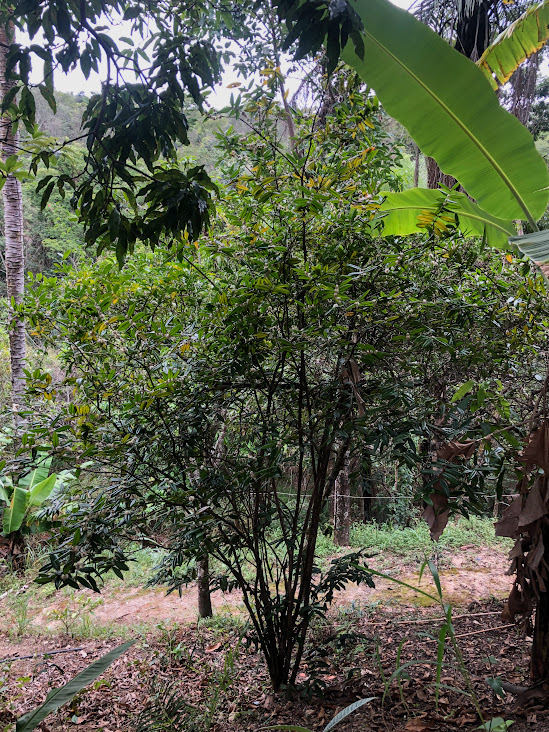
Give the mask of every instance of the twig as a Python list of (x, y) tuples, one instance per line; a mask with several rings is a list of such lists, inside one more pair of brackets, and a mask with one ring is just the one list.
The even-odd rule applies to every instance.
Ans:
[(75, 652), (84, 650), (83, 646), (78, 648), (65, 649), (57, 650), (40, 652), (34, 654), (2, 659), (0, 660), (0, 664), (13, 661), (28, 659), (30, 659), (41, 656), (52, 655), (66, 653)]
[[(514, 627), (516, 627), (514, 623), (512, 624), (507, 624), (502, 626), (490, 627), (475, 631), (459, 634), (454, 636), (456, 639), (474, 635), (485, 633), (493, 631), (497, 631)], [(430, 639), (424, 642), (434, 642), (439, 643), (438, 639)]]
[(5, 597), (14, 592), (15, 592), (14, 596), (16, 596), (23, 593), (28, 589), (29, 585), (30, 584), (26, 584), (16, 590), (13, 588), (5, 592), (1, 595), (0, 596), (0, 600), (4, 599)]
[[(371, 623), (367, 625), (385, 625), (389, 624), (393, 625), (402, 624), (415, 624), (435, 622), (441, 622), (446, 620), (446, 618), (434, 618), (413, 619), (410, 620), (394, 621), (389, 620)], [(469, 613), (453, 616), (453, 620), (464, 618), (501, 614), (502, 610), (473, 613)]]

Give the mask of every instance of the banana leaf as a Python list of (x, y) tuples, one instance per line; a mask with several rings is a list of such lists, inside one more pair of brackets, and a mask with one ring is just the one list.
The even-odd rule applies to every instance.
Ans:
[(57, 480), (57, 474), (52, 474), (44, 480), (36, 484), (30, 489), (29, 496), (29, 505), (32, 507), (41, 505), (50, 495), (56, 484)]
[(480, 68), (460, 54), (435, 33), (407, 12), (396, 7), (388, 0), (360, 0), (351, 3), (360, 16), (364, 26), (362, 33), (365, 50), (363, 58), (359, 58), (350, 40), (344, 48), (343, 57), (376, 92), (387, 113), (405, 126), (424, 154), (434, 158), (443, 172), (456, 178), (484, 211), (493, 216), (504, 220), (527, 219), (532, 225), (545, 211), (549, 197), (549, 176), (545, 162), (536, 150), (531, 135), (514, 116), (503, 109)]
[(388, 193), (379, 209), (383, 225), (382, 236), (398, 235), (402, 236), (426, 231), (418, 219), (424, 213), (435, 215), (440, 210), (441, 204), (445, 204), (444, 214), (451, 213), (454, 218), (454, 223), (464, 236), (479, 237), (486, 236), (487, 243), (498, 248), (508, 248), (508, 239), (517, 233), (512, 222), (498, 219), (486, 213), (462, 193), (452, 192), (449, 196), (439, 190), (417, 188), (398, 193)]
[(34, 469), (31, 472), (19, 479), (19, 486), (30, 489), (37, 483), (42, 481), (48, 477), (49, 472), (52, 460), (50, 458), (46, 458)]
[(543, 47), (549, 39), (549, 0), (544, 1), (530, 8), (500, 34), (486, 50), (477, 63), (494, 88), (498, 89), (498, 84), (503, 85), (508, 81), (515, 71), (524, 61)]
[(10, 495), (6, 487), (0, 479), (0, 499), (2, 502), (3, 500), (6, 505), (9, 505), (10, 501)]
[(136, 640), (130, 640), (119, 646), (100, 658), (63, 686), (49, 692), (44, 703), (37, 708), (27, 713), (16, 721), (16, 732), (30, 732), (38, 727), (47, 716), (72, 699), (75, 695), (99, 676), (118, 658), (122, 655), (134, 644)]
[(528, 234), (510, 238), (510, 243), (515, 245), (523, 254), (531, 259), (540, 269), (546, 278), (549, 279), (549, 230), (543, 230)]
[(5, 508), (3, 518), (3, 531), (6, 536), (18, 530), (22, 525), (26, 512), (29, 493), (18, 484), (14, 489), (11, 500), (10, 505)]

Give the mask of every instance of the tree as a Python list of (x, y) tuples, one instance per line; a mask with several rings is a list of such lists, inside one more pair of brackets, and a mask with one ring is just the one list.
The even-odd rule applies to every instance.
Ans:
[[(355, 4), (281, 0), (277, 5), (289, 28), (286, 46), (296, 43), (302, 55), (319, 49), (326, 42), (329, 72), (335, 68), (341, 48), (345, 59), (373, 86), (388, 112), (407, 127), (421, 149), (461, 183), (478, 204), (453, 203), (449, 214), (442, 206), (430, 220), (437, 231), (450, 223), (459, 224), (463, 209), (490, 229), (506, 232), (514, 219), (524, 219), (535, 233), (512, 240), (525, 252), (543, 252), (549, 240), (547, 232), (538, 232), (537, 221), (545, 211), (548, 194), (548, 171), (525, 130), (500, 107), (478, 68), (408, 16), (382, 0), (359, 1)], [(75, 191), (90, 240), (116, 248), (120, 262), (138, 239), (153, 245), (163, 235), (181, 236), (182, 231), (195, 240), (206, 222), (211, 186), (200, 169), (183, 172), (173, 167), (167, 171), (157, 163), (162, 150), (173, 155), (174, 140), (186, 141), (185, 121), (180, 109), (187, 89), (200, 102), (197, 77), (211, 84), (218, 66), (208, 38), (201, 45), (182, 32), (172, 35), (170, 23), (175, 20), (177, 32), (182, 28), (171, 12), (163, 7), (156, 18), (160, 29), (154, 49), (153, 76), (140, 69), (148, 83), (127, 84), (121, 91), (108, 82), (101, 97), (91, 101), (86, 118), (90, 155), (87, 176)], [(50, 69), (53, 62), (52, 45), (61, 38), (64, 43), (56, 58), (65, 69), (78, 59), (85, 71), (104, 53), (114, 73), (119, 74), (118, 49), (94, 26), (105, 7), (94, 7), (83, 17), (81, 7), (54, 13), (50, 4), (30, 7), (24, 3), (20, 10), (31, 26), (31, 36), (42, 23), (48, 42), (42, 56)], [(27, 84), (30, 52), (15, 48), (10, 62), (18, 63), (22, 86)], [(212, 25), (204, 24), (206, 36), (223, 22), (223, 17), (200, 7)], [(141, 157), (148, 169), (143, 184), (143, 171), (135, 172), (136, 158)], [(18, 110), (22, 115), (31, 102), (22, 92)], [(48, 178), (44, 183), (45, 197), (57, 181)], [(133, 204), (136, 197), (148, 205), (144, 213)], [(90, 41), (79, 47), (76, 38), (82, 32)], [(137, 15), (137, 7), (126, 9), (126, 18)], [(185, 20), (193, 21), (192, 11), (186, 10)], [(135, 62), (137, 52), (123, 54)], [(61, 187), (72, 183), (59, 176)]]
[[(404, 12), (375, 1), (357, 3), (359, 21), (353, 16), (346, 16), (347, 25), (340, 32), (328, 36), (328, 47), (335, 58), (343, 47), (343, 56), (376, 91), (387, 111), (405, 126), (424, 153), (434, 158), (444, 172), (456, 178), (479, 204), (474, 215), (488, 231), (510, 232), (513, 218), (526, 219), (534, 233), (509, 239), (541, 267), (549, 262), (549, 231), (539, 231), (536, 221), (544, 215), (548, 199), (547, 170), (540, 156), (533, 155), (532, 142), (527, 140), (524, 129), (512, 124), (495, 109), (496, 101), (472, 64), (459, 61), (459, 54), (436, 43), (433, 37), (422, 30)], [(532, 650), (532, 672), (537, 679), (549, 676), (549, 654), (543, 650), (549, 647), (549, 624), (546, 613), (548, 606), (545, 579), (532, 575), (532, 586), (537, 600), (536, 630)], [(517, 188), (511, 181), (518, 170), (510, 171), (510, 147), (485, 137), (493, 128), (499, 115), (502, 124), (515, 128), (522, 151), (528, 150), (542, 189), (519, 192), (519, 187), (531, 185), (533, 168), (518, 174), (521, 182)], [(279, 5), (291, 24), (289, 40), (300, 38), (301, 50), (324, 40), (325, 26), (309, 31), (303, 21), (317, 10), (317, 4), (283, 0)], [(476, 181), (464, 150), (472, 144), (470, 162), (487, 163), (485, 183), (495, 172), (491, 193), (499, 192), (504, 196), (497, 202), (486, 197), (479, 175), (479, 168), (475, 168)], [(442, 231), (450, 219), (457, 222), (462, 212), (467, 216), (468, 205), (452, 205), (444, 212), (444, 204), (425, 218), (436, 225), (437, 216)], [(400, 233), (405, 234), (424, 224), (423, 215), (417, 217), (404, 214), (400, 220)], [(535, 27), (538, 7), (526, 18), (518, 19), (516, 30), (518, 34), (533, 16)], [(418, 189), (402, 194), (415, 199), (415, 207), (426, 194)], [(525, 592), (517, 576), (517, 592)], [(515, 43), (512, 37), (501, 41), (506, 45)], [(455, 81), (449, 90), (449, 77)], [(411, 83), (415, 88), (410, 101)], [(448, 454), (450, 464), (454, 455)]]
[[(314, 115), (297, 126), (296, 150), (307, 149), (305, 157), (279, 146), (278, 135), (285, 113), (269, 94), (250, 96), (248, 115), (254, 130), (244, 138), (229, 130), (223, 141), (224, 159), (229, 162), (217, 229), (201, 240), (198, 258), (172, 242), (173, 259), (162, 246), (153, 254), (139, 251), (120, 273), (111, 259), (35, 283), (27, 307), (37, 337), (63, 345), (65, 376), (60, 384), (38, 369), (32, 379), (32, 395), (45, 398), (42, 417), (35, 401), (36, 423), (29, 448), (48, 438), (62, 457), (94, 462), (103, 487), (70, 495), (60, 544), (41, 571), (40, 581), (96, 587), (109, 568), (123, 574), (131, 551), (130, 538), (161, 536), (165, 555), (158, 568), (158, 581), (175, 590), (197, 574), (195, 562), (207, 554), (213, 564), (212, 587), (240, 587), (257, 640), (264, 653), (274, 688), (296, 680), (311, 618), (324, 613), (335, 592), (348, 579), (369, 581), (359, 556), (349, 555), (320, 576), (315, 569), (315, 546), (327, 503), (350, 451), (391, 455), (394, 460), (417, 467), (417, 446), (433, 408), (433, 386), (443, 369), (452, 388), (471, 377), (484, 391), (476, 417), (487, 434), (498, 428), (489, 419), (504, 404), (496, 374), (506, 377), (524, 357), (521, 323), (545, 301), (537, 281), (512, 284), (494, 288), (492, 267), (503, 267), (478, 242), (466, 251), (448, 242), (395, 240), (381, 248), (368, 218), (385, 184), (398, 187), (400, 180), (380, 126), (377, 103), (356, 87), (324, 128), (316, 127)], [(446, 471), (452, 506), (475, 497), (491, 467), (487, 464)], [(456, 410), (439, 429), (445, 436), (459, 429), (464, 413)], [(489, 363), (479, 344), (490, 343)], [(473, 274), (466, 274), (468, 261), (478, 263)], [(63, 401), (68, 388), (74, 391), (73, 402)], [(535, 345), (539, 335), (534, 327), (529, 337)]]
[[(26, 335), (24, 322), (14, 309), (21, 304), (23, 298), (25, 271), (24, 264), (23, 215), (21, 182), (15, 175), (7, 173), (2, 190), (4, 209), (4, 232), (5, 246), (4, 253), (7, 289), (7, 295), (10, 302), (9, 321), (9, 335), (11, 378), (11, 401), (16, 425), (21, 424), (18, 410), (24, 386), (24, 369), (26, 349)], [(4, 17), (1, 22), (0, 33), (0, 97), (5, 101), (15, 85), (8, 76), (8, 60), (10, 45), (14, 39), (14, 25)], [(12, 119), (8, 116), (4, 116), (2, 124), (2, 159), (6, 165), (18, 154), (18, 139), (12, 128)]]
[(533, 104), (531, 117), (528, 125), (533, 137), (537, 140), (544, 133), (549, 132), (549, 113), (548, 109), (549, 85), (549, 77), (544, 77), (539, 83), (536, 88), (536, 92), (535, 99)]

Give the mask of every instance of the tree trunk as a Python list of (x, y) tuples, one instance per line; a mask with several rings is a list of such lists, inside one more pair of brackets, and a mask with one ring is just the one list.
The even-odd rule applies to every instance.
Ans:
[(457, 183), (456, 179), (443, 173), (434, 159), (426, 156), (427, 182), (428, 189), (436, 189), (441, 184), (451, 188)]
[(414, 142), (414, 148), (415, 152), (414, 157), (414, 180), (413, 184), (416, 189), (419, 185), (419, 181), (420, 159), (420, 151), (418, 146)]
[(549, 592), (541, 593), (536, 608), (535, 625), (532, 645), (530, 671), (531, 678), (534, 683), (549, 678)]
[[(538, 584), (539, 596), (536, 603), (535, 618), (530, 660), (530, 672), (531, 680), (535, 683), (549, 678), (549, 585), (544, 593)], [(548, 561), (549, 535), (549, 527), (544, 526), (542, 530), (542, 536), (545, 552), (544, 561)]]
[(205, 554), (198, 562), (198, 573), (197, 577), (198, 593), (198, 613), (200, 618), (205, 618), (212, 617), (213, 613), (210, 591), (209, 555)]
[[(17, 416), (24, 385), (24, 375), (23, 370), (26, 352), (25, 329), (24, 322), (13, 312), (12, 303), (21, 304), (24, 292), (24, 262), (22, 194), (20, 180), (8, 175), (3, 188), (6, 282), (9, 306), (9, 335), (12, 393), (11, 401), (16, 425), (21, 424), (21, 419)], [(2, 99), (13, 85), (12, 81), (6, 79), (6, 66), (8, 47), (14, 35), (11, 26), (7, 34), (5, 25), (0, 25), (0, 92)], [(10, 156), (18, 153), (18, 138), (12, 134), (11, 121), (3, 119), (1, 139), (2, 157), (4, 161)]]
[(525, 127), (529, 121), (532, 104), (535, 97), (536, 85), (539, 63), (538, 54), (534, 54), (525, 63), (521, 65), (513, 75), (511, 79), (511, 84), (513, 91), (511, 112)]
[(340, 546), (348, 546), (350, 538), (351, 508), (350, 485), (350, 458), (346, 456), (341, 470), (336, 480), (334, 490), (335, 505), (334, 510), (334, 517), (335, 521), (334, 530), (334, 542)]
[(362, 484), (363, 506), (363, 521), (367, 522), (373, 519), (374, 500), (376, 496), (376, 485), (374, 477), (372, 460), (369, 454), (363, 460), (363, 475)]

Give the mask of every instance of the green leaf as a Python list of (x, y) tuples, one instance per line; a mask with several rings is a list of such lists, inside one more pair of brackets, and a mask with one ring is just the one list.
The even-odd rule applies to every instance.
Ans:
[(48, 104), (53, 113), (55, 114), (57, 110), (55, 96), (52, 89), (44, 85), (40, 85), (39, 90), (42, 96)]
[(514, 720), (505, 720), (501, 717), (497, 717), (484, 723), (477, 727), (477, 729), (482, 730), (486, 732), (504, 732), (510, 728), (514, 724)]
[(10, 500), (9, 495), (5, 487), (0, 480), (0, 500), (4, 501), (8, 506), (10, 502)]
[(501, 679), (494, 677), (487, 677), (486, 680), (487, 684), (492, 688), (496, 695), (503, 699), (505, 698), (505, 693), (502, 687)]
[(1, 111), (4, 112), (7, 110), (14, 101), (17, 94), (20, 90), (20, 86), (15, 85), (9, 89), (4, 96), (2, 100)]
[(3, 532), (8, 535), (18, 530), (22, 525), (25, 515), (27, 507), (28, 491), (17, 484), (14, 488), (14, 490), (10, 504), (5, 510), (3, 518)]
[(52, 473), (49, 477), (33, 486), (30, 491), (29, 502), (29, 506), (39, 506), (48, 498), (55, 486), (57, 481), (57, 475)]
[(435, 701), (436, 709), (438, 709), (441, 678), (446, 637), (449, 628), (447, 623), (443, 623), (439, 631), (437, 645), (436, 681), (435, 688)]
[(346, 707), (333, 718), (324, 729), (323, 732), (328, 732), (335, 727), (338, 723), (344, 719), (356, 710), (366, 704), (374, 700), (377, 697), (370, 697), (363, 699), (359, 700), (351, 704)]
[(48, 476), (51, 464), (51, 458), (46, 458), (41, 464), (28, 474), (21, 478), (18, 483), (21, 486), (30, 490), (35, 484), (44, 480)]
[(467, 394), (471, 391), (474, 386), (474, 381), (468, 381), (460, 386), (456, 391), (451, 399), (451, 403), (454, 403), (460, 400)]
[(503, 85), (508, 81), (515, 71), (525, 60), (538, 51), (546, 44), (549, 38), (549, 0), (544, 1), (530, 8), (507, 28), (499, 34), (489, 47), (485, 51), (477, 63), (494, 88), (498, 89), (498, 84)]
[(486, 236), (488, 244), (497, 248), (508, 248), (508, 239), (517, 233), (513, 222), (499, 219), (487, 213), (469, 199), (465, 194), (453, 191), (448, 197), (443, 191), (423, 188), (416, 188), (398, 193), (388, 192), (378, 211), (383, 214), (383, 236), (397, 235), (404, 236), (426, 230), (418, 224), (418, 216), (424, 212), (437, 213), (442, 203), (456, 215), (456, 225), (464, 235), (474, 237)]
[(511, 237), (509, 242), (516, 245), (520, 252), (529, 258), (539, 267), (543, 274), (547, 277), (549, 273), (549, 244), (549, 230), (544, 230), (520, 236)]
[(432, 560), (428, 560), (428, 566), (434, 581), (437, 591), (439, 599), (442, 601), (443, 598), (441, 586), (440, 579), (437, 567)]
[(434, 158), (443, 172), (456, 178), (484, 211), (506, 221), (525, 218), (532, 223), (545, 212), (549, 195), (549, 175), (544, 161), (535, 148), (531, 135), (518, 120), (500, 106), (497, 98), (480, 69), (409, 13), (396, 7), (388, 0), (359, 0), (354, 6), (363, 21), (365, 52), (363, 61), (357, 56), (352, 43), (347, 43), (342, 56), (375, 91), (388, 114), (405, 126), (424, 154)]
[(117, 647), (90, 665), (65, 685), (49, 692), (44, 703), (39, 707), (22, 716), (16, 723), (16, 732), (29, 732), (37, 728), (47, 716), (72, 699), (78, 692), (97, 678), (118, 658), (122, 655), (136, 642), (132, 639)]

